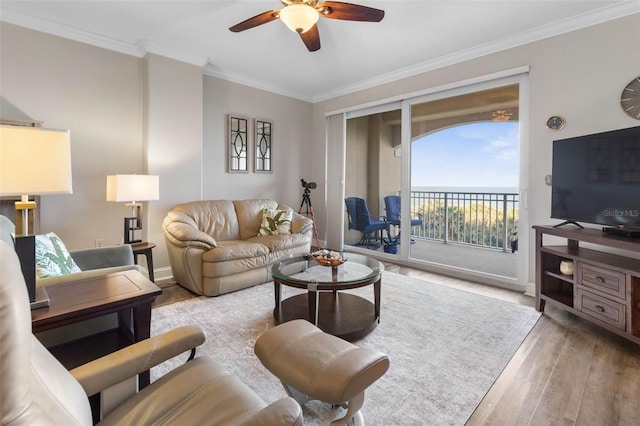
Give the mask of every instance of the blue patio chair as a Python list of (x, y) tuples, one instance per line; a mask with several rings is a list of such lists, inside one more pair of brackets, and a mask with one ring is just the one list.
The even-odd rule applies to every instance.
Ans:
[(372, 219), (364, 199), (356, 197), (349, 197), (345, 199), (348, 218), (348, 229), (362, 232), (362, 239), (355, 245), (365, 245), (368, 249), (372, 246), (377, 248), (380, 244), (371, 239), (382, 240), (382, 232), (390, 228), (385, 216), (380, 216)]
[[(401, 216), (401, 197), (397, 195), (391, 195), (384, 197), (385, 208), (387, 216), (387, 220), (389, 224), (400, 228)], [(418, 214), (418, 218), (411, 218), (411, 227), (418, 226), (422, 226), (423, 222), (422, 215)], [(394, 238), (399, 238), (400, 233)], [(415, 242), (413, 239), (411, 243)]]

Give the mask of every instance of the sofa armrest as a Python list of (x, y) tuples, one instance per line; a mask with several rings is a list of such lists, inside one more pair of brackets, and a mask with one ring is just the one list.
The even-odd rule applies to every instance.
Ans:
[(167, 216), (163, 221), (163, 228), (166, 239), (172, 244), (178, 247), (198, 247), (207, 250), (217, 247), (217, 242), (213, 237), (190, 224), (176, 220), (179, 214), (173, 214), (173, 217)]
[(146, 371), (155, 366), (182, 353), (195, 348), (205, 342), (205, 333), (199, 326), (183, 326), (171, 330), (167, 332), (136, 343), (73, 369), (70, 372), (81, 385), (89, 397), (134, 376)]
[(295, 233), (302, 234), (307, 233), (312, 231), (313, 227), (313, 221), (309, 217), (293, 212), (291, 223), (291, 234), (297, 234)]
[(92, 248), (70, 251), (71, 256), (82, 271), (119, 266), (132, 265), (135, 263), (131, 245), (119, 245), (106, 247)]
[(292, 397), (286, 397), (272, 403), (256, 413), (248, 419), (244, 421), (241, 425), (261, 426), (282, 425), (300, 426), (303, 425), (303, 416), (301, 407)]

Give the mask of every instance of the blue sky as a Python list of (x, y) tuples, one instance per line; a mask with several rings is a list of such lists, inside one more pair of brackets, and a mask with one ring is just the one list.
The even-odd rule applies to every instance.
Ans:
[(429, 135), (415, 141), (412, 145), (412, 169), (411, 186), (498, 187), (518, 187), (518, 163), (519, 157), (518, 122), (481, 122), (449, 128)]

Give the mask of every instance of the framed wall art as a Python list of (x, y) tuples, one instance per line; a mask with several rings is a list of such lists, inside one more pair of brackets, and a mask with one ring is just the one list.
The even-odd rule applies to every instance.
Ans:
[(270, 173), (273, 171), (272, 166), (272, 145), (273, 123), (270, 121), (259, 119), (255, 119), (255, 145), (254, 149), (255, 155), (255, 173)]
[(249, 122), (248, 118), (230, 114), (228, 118), (228, 141), (227, 145), (228, 151), (228, 171), (231, 173), (249, 173)]

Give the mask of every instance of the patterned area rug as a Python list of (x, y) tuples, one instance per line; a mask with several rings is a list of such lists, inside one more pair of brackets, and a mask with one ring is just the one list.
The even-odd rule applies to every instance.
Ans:
[[(381, 322), (375, 330), (356, 344), (377, 349), (389, 355), (391, 365), (389, 371), (367, 390), (362, 412), (367, 425), (463, 425), (538, 320), (540, 314), (532, 308), (486, 297), (385, 271), (382, 280)], [(273, 285), (269, 283), (217, 297), (201, 297), (154, 309), (152, 315), (152, 335), (184, 324), (198, 324), (206, 330), (208, 340), (198, 350), (198, 356), (210, 355), (237, 375), (268, 403), (286, 395), (278, 380), (262, 366), (253, 353), (254, 341), (266, 330), (276, 325), (272, 317), (273, 303)], [(312, 400), (303, 407), (306, 425), (325, 425), (344, 412), (341, 408), (332, 409), (329, 405)], [(153, 380), (183, 362), (186, 357), (165, 362), (151, 371)], [(351, 291), (373, 301), (373, 286)], [(300, 291), (283, 286), (283, 298), (296, 294)]]

